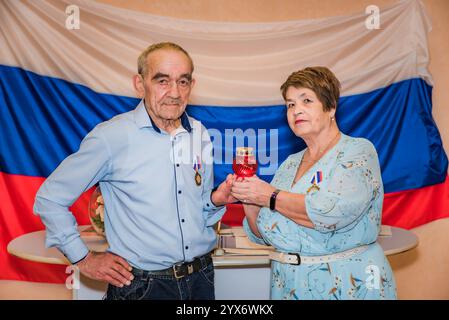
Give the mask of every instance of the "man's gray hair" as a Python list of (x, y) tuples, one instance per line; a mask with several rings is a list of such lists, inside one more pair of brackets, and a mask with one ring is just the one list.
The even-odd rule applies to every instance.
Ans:
[(138, 74), (142, 75), (142, 77), (145, 77), (147, 73), (147, 56), (152, 52), (163, 49), (179, 51), (185, 54), (189, 60), (191, 65), (191, 72), (193, 72), (194, 68), (193, 62), (189, 54), (180, 46), (174, 43), (170, 42), (163, 42), (159, 43), (153, 44), (148, 47), (139, 55), (137, 63), (138, 63)]

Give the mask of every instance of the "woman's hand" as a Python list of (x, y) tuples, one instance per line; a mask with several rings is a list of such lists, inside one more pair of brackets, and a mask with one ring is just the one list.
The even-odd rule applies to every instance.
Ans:
[(245, 204), (249, 204), (256, 205), (262, 207), (268, 207), (269, 205), (271, 195), (276, 189), (268, 183), (255, 176), (247, 178), (239, 178), (234, 181), (231, 191), (232, 196), (240, 201)]

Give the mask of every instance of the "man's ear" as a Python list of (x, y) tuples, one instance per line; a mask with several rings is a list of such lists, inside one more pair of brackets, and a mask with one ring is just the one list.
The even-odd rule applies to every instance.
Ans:
[(193, 77), (191, 81), (191, 85), (190, 89), (194, 89), (192, 88), (194, 87), (196, 82), (194, 78)]
[(139, 74), (137, 74), (133, 76), (133, 84), (136, 94), (138, 98), (144, 98), (145, 94), (145, 90), (143, 77)]

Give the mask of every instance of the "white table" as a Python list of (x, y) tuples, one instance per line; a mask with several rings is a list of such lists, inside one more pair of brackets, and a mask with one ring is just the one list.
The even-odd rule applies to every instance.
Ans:
[[(216, 299), (221, 300), (244, 299), (265, 300), (269, 299), (270, 285), (270, 261), (267, 256), (243, 256), (225, 255), (223, 256), (214, 256)], [(9, 253), (20, 258), (37, 262), (55, 264), (70, 265), (69, 261), (55, 248), (45, 248), (45, 230), (22, 235), (9, 243), (7, 249)], [(391, 227), (392, 235), (387, 237), (379, 237), (378, 242), (382, 247), (386, 255), (396, 254), (410, 250), (418, 245), (418, 237), (412, 232), (401, 228)], [(106, 290), (107, 284), (80, 275), (79, 289), (72, 289), (74, 300), (89, 300), (102, 299)], [(82, 235), (82, 238), (91, 251), (103, 252), (107, 249), (108, 245), (104, 238), (96, 235)], [(90, 226), (80, 226), (80, 232), (86, 230)]]

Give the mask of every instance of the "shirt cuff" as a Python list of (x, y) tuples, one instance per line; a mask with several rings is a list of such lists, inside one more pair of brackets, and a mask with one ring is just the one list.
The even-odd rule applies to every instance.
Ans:
[(226, 212), (226, 207), (224, 206), (216, 209), (212, 212), (210, 212), (208, 213), (207, 226), (211, 226), (218, 222), (223, 216)]
[(59, 247), (59, 249), (63, 254), (70, 262), (71, 264), (75, 264), (85, 258), (89, 252), (88, 248), (85, 244), (80, 237), (78, 237), (74, 239), (74, 240), (63, 246)]
[(225, 205), (219, 206), (217, 206), (213, 203), (211, 198), (212, 194), (216, 189), (215, 187), (214, 189), (212, 189), (208, 192), (206, 193), (205, 198), (204, 209), (207, 211), (218, 211), (218, 210), (223, 208)]

